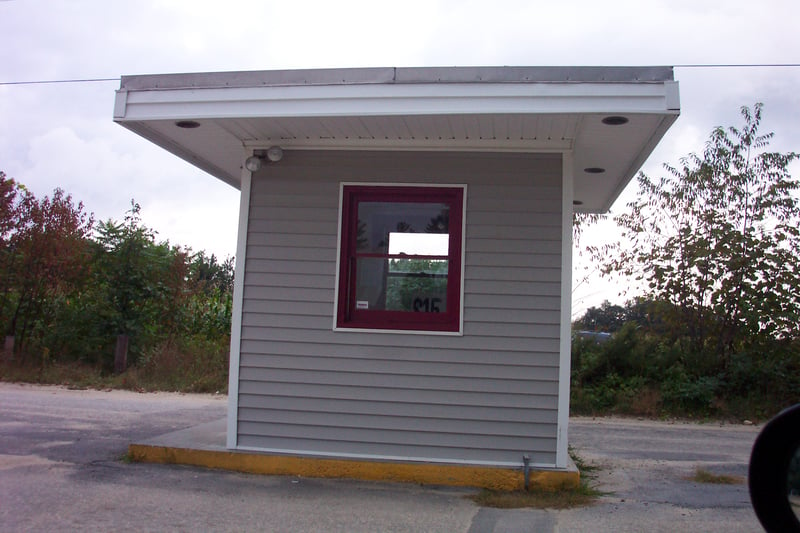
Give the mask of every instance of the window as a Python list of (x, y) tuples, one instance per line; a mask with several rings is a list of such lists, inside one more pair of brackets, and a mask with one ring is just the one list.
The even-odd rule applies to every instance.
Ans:
[(342, 189), (342, 219), (336, 325), (342, 328), (459, 332), (460, 327), (462, 262), (462, 231), (464, 187), (412, 186), (366, 186), (344, 185)]

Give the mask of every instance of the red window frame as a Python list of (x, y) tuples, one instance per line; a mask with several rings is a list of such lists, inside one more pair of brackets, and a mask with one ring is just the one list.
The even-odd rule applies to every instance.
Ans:
[[(339, 270), (336, 327), (341, 328), (434, 332), (459, 332), (461, 324), (462, 244), (464, 198), (464, 188), (449, 186), (415, 186), (343, 185), (342, 189)], [(355, 293), (356, 266), (357, 262), (358, 207), (360, 202), (422, 203), (447, 204), (449, 208), (448, 241), (447, 305), (445, 311), (440, 313), (357, 309)]]

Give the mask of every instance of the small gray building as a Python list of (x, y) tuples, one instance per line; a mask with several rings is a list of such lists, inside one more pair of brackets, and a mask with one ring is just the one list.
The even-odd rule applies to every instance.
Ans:
[[(380, 68), (123, 76), (116, 100), (113, 120), (241, 191), (232, 337), (227, 444), (230, 449), (305, 460), (307, 476), (326, 461), (348, 461), (397, 479), (397, 468), (462, 467), (471, 472), (521, 472), (525, 465), (538, 472), (566, 472), (570, 371), (571, 233), (573, 211), (606, 212), (679, 114), (678, 87), (670, 67), (502, 67), (494, 68)], [(465, 484), (489, 484), (468, 473)], [(443, 475), (458, 482), (457, 468)]]

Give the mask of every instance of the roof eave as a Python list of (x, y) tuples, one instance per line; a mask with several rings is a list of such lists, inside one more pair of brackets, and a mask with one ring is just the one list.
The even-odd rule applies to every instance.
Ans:
[[(141, 76), (124, 76), (115, 101), (114, 120), (234, 187), (239, 187), (241, 161), (253, 150), (279, 143), (284, 149), (459, 150), (508, 152), (550, 152), (573, 153), (576, 163), (576, 190), (589, 197), (598, 190), (597, 178), (580, 175), (584, 164), (589, 166), (611, 146), (623, 147), (624, 160), (609, 165), (610, 172), (604, 176), (603, 196), (578, 209), (592, 212), (607, 211), (679, 114), (678, 86), (669, 67), (464, 67), (460, 68), (384, 69), (347, 69)], [(358, 134), (356, 130), (385, 121), (422, 121), (429, 125), (460, 120), (502, 121), (530, 117), (551, 117), (568, 115), (586, 134), (572, 137), (458, 137), (432, 129), (414, 137), (379, 137)], [(229, 131), (230, 120), (246, 122), (257, 131), (269, 130), (269, 125), (288, 120), (319, 125), (320, 131), (333, 125), (339, 134), (312, 137), (265, 135)], [(642, 128), (608, 131), (598, 120), (605, 115), (639, 116)], [(205, 124), (200, 130), (178, 131), (175, 123), (190, 120)], [(205, 149), (197, 139), (206, 135)]]

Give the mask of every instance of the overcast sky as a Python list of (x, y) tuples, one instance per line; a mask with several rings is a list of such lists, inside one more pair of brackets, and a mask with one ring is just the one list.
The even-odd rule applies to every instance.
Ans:
[[(238, 192), (112, 122), (113, 100), (119, 81), (58, 84), (6, 84), (12, 82), (118, 77), (122, 75), (241, 70), (352, 67), (463, 66), (773, 64), (800, 63), (800, 3), (795, 0), (729, 1), (679, 0), (657, 1), (435, 1), (238, 1), (212, 2), (172, 0), (0, 0), (0, 169), (29, 187), (40, 198), (60, 186), (101, 220), (121, 220), (133, 197), (141, 204), (144, 221), (166, 241), (225, 256), (235, 254)], [(674, 162), (691, 151), (701, 151), (708, 134), (716, 125), (738, 125), (740, 106), (765, 103), (764, 131), (775, 131), (774, 149), (800, 151), (800, 67), (730, 68), (675, 68), (675, 78), (680, 82), (681, 116), (643, 168), (648, 174), (659, 175), (663, 162)], [(579, 287), (574, 296), (579, 309), (609, 292), (606, 286), (596, 282)]]

